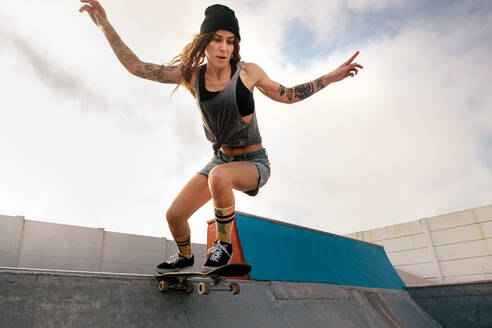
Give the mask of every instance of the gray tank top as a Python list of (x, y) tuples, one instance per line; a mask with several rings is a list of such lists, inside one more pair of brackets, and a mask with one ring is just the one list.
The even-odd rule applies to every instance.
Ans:
[(253, 112), (252, 121), (248, 124), (242, 120), (236, 100), (236, 84), (244, 61), (241, 61), (238, 68), (225, 88), (212, 98), (204, 101), (200, 101), (199, 73), (203, 66), (199, 66), (196, 76), (195, 91), (196, 89), (196, 100), (202, 116), (203, 125), (207, 139), (212, 143), (215, 154), (221, 146), (226, 146), (232, 148), (244, 148), (254, 144), (260, 144), (262, 141), (257, 122), (256, 111)]

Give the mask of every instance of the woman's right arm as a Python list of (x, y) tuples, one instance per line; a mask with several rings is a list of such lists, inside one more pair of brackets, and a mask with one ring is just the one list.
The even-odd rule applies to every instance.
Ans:
[(175, 84), (181, 82), (181, 71), (180, 66), (171, 66), (161, 65), (143, 62), (128, 48), (108, 21), (104, 8), (95, 0), (81, 0), (85, 5), (80, 8), (79, 12), (87, 11), (89, 15), (94, 22), (104, 33), (109, 43), (118, 59), (127, 70), (133, 75), (150, 80), (163, 83), (171, 83)]

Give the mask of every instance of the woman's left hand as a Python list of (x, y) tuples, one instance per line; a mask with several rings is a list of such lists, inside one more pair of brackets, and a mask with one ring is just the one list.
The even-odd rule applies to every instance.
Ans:
[(331, 76), (332, 82), (337, 82), (342, 80), (350, 76), (350, 77), (354, 77), (358, 73), (358, 69), (362, 69), (364, 67), (357, 63), (352, 63), (352, 62), (359, 53), (359, 51), (357, 51), (353, 56), (336, 69), (328, 75), (330, 75)]

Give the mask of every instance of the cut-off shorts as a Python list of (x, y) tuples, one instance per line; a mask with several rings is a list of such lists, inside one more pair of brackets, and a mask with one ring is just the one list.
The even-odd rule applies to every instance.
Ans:
[(223, 153), (219, 150), (214, 154), (210, 162), (201, 170), (197, 173), (204, 175), (208, 177), (212, 169), (217, 166), (228, 163), (236, 161), (248, 161), (253, 163), (258, 169), (259, 175), (258, 187), (254, 190), (244, 192), (250, 196), (256, 196), (258, 193), (260, 188), (264, 186), (268, 180), (271, 174), (270, 163), (268, 159), (267, 150), (264, 148), (257, 151), (252, 152), (239, 155), (228, 155)]

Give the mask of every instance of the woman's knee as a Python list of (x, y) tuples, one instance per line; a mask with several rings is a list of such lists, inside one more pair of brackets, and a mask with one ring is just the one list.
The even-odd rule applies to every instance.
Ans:
[(217, 166), (211, 170), (209, 176), (208, 180), (209, 184), (211, 190), (218, 190), (226, 188), (232, 188), (232, 184), (229, 178), (226, 173), (226, 170), (220, 167), (221, 166)]
[(182, 222), (186, 220), (183, 215), (178, 212), (175, 208), (171, 207), (167, 210), (166, 215), (166, 219), (168, 223), (168, 225), (173, 226)]

